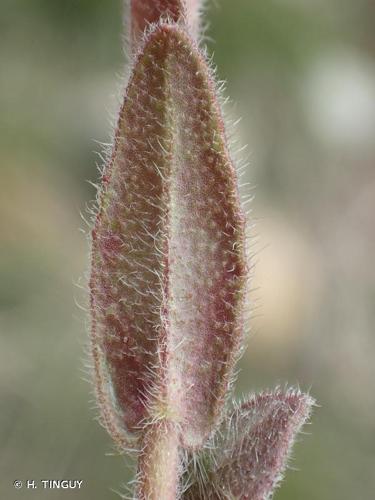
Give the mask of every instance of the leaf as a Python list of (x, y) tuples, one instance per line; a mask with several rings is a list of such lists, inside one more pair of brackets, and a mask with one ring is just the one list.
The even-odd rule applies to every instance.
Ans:
[(228, 154), (223, 123), (213, 81), (204, 59), (188, 34), (176, 24), (161, 23), (150, 33), (135, 63), (119, 118), (112, 155), (104, 172), (98, 211), (92, 235), (92, 261), (91, 280), (92, 348), (97, 396), (104, 425), (121, 447), (127, 446), (129, 434), (136, 436), (148, 422), (165, 419), (179, 425), (181, 445), (198, 449), (215, 429), (220, 418), (232, 372), (242, 342), (243, 312), (247, 273), (244, 239), (244, 219), (239, 203), (236, 175)]
[(253, 396), (239, 406), (226, 418), (214, 439), (198, 457), (198, 466), (194, 459), (190, 467), (190, 485), (183, 496), (183, 500), (219, 500), (223, 499), (240, 500), (265, 500), (271, 496), (274, 489), (281, 479), (296, 435), (308, 418), (314, 402), (311, 397), (294, 390), (284, 392), (278, 391)]

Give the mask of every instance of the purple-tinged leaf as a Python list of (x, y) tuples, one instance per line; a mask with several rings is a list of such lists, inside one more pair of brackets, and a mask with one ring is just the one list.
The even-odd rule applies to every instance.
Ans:
[(104, 424), (120, 446), (125, 446), (127, 433), (136, 434), (147, 422), (165, 419), (179, 425), (181, 445), (198, 449), (215, 429), (220, 418), (235, 361), (242, 343), (243, 310), (247, 273), (244, 239), (244, 218), (240, 207), (235, 172), (228, 154), (222, 117), (215, 94), (215, 87), (205, 61), (190, 36), (175, 24), (162, 24), (149, 33), (144, 46), (135, 63), (119, 119), (112, 156), (104, 172), (98, 212), (92, 236), (91, 308), (92, 316), (92, 347), (97, 395)]
[(309, 396), (296, 391), (290, 390), (286, 392), (277, 391), (254, 396), (237, 408), (226, 418), (212, 442), (208, 445), (211, 450), (202, 452), (200, 459), (202, 465), (190, 471), (192, 484), (183, 495), (184, 500), (220, 500), (224, 499), (249, 500), (267, 500), (279, 482), (286, 467), (288, 457), (296, 435), (308, 418), (314, 401)]

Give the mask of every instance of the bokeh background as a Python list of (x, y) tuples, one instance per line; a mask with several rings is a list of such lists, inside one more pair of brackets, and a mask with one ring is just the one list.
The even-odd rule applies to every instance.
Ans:
[[(371, 0), (219, 0), (209, 3), (208, 46), (233, 102), (230, 108), (233, 117), (243, 117), (238, 129), (239, 143), (249, 145), (243, 156), (250, 160), (243, 180), (252, 184), (256, 196), (252, 206), (256, 237), (252, 332), (248, 350), (242, 359), (237, 394), (286, 383), (299, 384), (319, 401), (306, 435), (295, 446), (291, 468), (276, 500), (371, 500), (375, 493), (375, 306), (375, 38), (373, 32), (375, 3)], [(114, 499), (129, 473), (124, 458), (115, 455), (109, 438), (96, 422), (90, 386), (85, 380), (84, 351), (87, 336), (84, 287), (88, 260), (86, 212), (95, 195), (99, 145), (110, 140), (124, 74), (124, 59), (121, 47), (121, 0), (0, 0), (0, 318), (1, 338), (0, 361), (0, 498), (5, 499)], [(81, 491), (14, 490), (13, 479), (84, 479)]]

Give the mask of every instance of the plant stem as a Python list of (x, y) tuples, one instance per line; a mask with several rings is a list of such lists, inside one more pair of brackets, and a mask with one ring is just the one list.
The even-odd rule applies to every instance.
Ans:
[(178, 495), (180, 470), (179, 436), (175, 425), (167, 421), (163, 421), (151, 425), (146, 432), (141, 455), (139, 459), (138, 474), (137, 500), (176, 500)]

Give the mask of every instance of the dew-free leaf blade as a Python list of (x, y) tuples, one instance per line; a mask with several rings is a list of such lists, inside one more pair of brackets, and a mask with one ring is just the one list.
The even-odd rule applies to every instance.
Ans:
[(230, 378), (242, 341), (243, 312), (247, 273), (244, 238), (244, 219), (240, 206), (235, 172), (227, 150), (224, 127), (212, 77), (204, 59), (188, 34), (177, 25), (161, 24), (150, 33), (142, 51), (135, 63), (120, 116), (111, 160), (105, 171), (93, 237), (91, 288), (93, 327), (92, 339), (95, 364), (97, 392), (102, 395), (102, 414), (107, 429), (116, 423), (116, 435), (126, 430), (135, 433), (145, 422), (164, 418), (179, 425), (181, 443), (187, 447), (200, 447), (217, 425), (226, 396)]
[(241, 405), (226, 418), (214, 440), (210, 444), (210, 450), (203, 452), (200, 458), (201, 467), (191, 468), (191, 485), (184, 494), (184, 500), (222, 500), (226, 499), (247, 500), (267, 500), (281, 479), (293, 444), (296, 436), (308, 418), (314, 401), (308, 395), (292, 390), (285, 392), (278, 391), (256, 395)]

